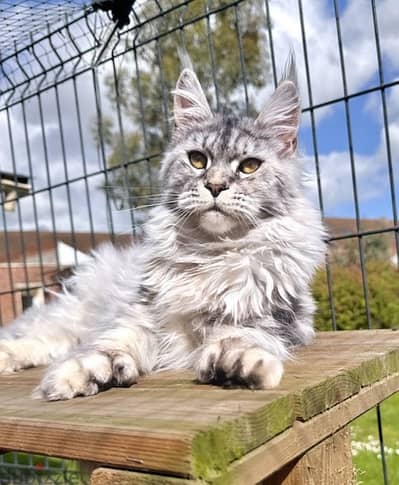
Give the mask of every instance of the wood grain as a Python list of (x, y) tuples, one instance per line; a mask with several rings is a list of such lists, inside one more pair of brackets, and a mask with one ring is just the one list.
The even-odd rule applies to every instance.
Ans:
[(353, 473), (351, 443), (351, 439), (349, 427), (346, 427), (329, 437), (296, 460), (284, 466), (275, 474), (271, 477), (262, 481), (260, 485), (334, 485), (351, 484), (353, 481)]
[(90, 478), (90, 485), (167, 485), (200, 485), (204, 483), (199, 481), (179, 478), (156, 475), (134, 472), (123, 470), (117, 470), (101, 467), (94, 470)]
[[(311, 443), (297, 437), (295, 451), (283, 453), (279, 447), (281, 436), (309, 422), (312, 429), (316, 420), (343, 404), (357, 398), (357, 413), (365, 412), (377, 398), (384, 399), (385, 393), (378, 394), (380, 383), (399, 372), (399, 332), (384, 330), (380, 331), (330, 332), (320, 333), (311, 346), (297, 350), (295, 360), (286, 364), (286, 373), (279, 388), (270, 391), (228, 390), (196, 384), (192, 372), (159, 373), (142, 379), (138, 384), (128, 389), (111, 389), (97, 396), (50, 403), (30, 400), (30, 393), (40, 379), (43, 369), (34, 369), (7, 376), (0, 376), (0, 449), (18, 450), (98, 462), (115, 467), (173, 475), (177, 477), (211, 481), (224, 476), (231, 463), (239, 461), (253, 450), (261, 450), (263, 446), (273, 445), (275, 456), (290, 457), (315, 445), (316, 436), (321, 436), (314, 431)], [(365, 389), (372, 393), (370, 399), (363, 399)], [(391, 380), (395, 385), (391, 392), (398, 390), (399, 382)]]

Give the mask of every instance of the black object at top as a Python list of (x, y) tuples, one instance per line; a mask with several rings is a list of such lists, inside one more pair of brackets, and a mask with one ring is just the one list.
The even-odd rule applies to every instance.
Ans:
[(95, 10), (110, 11), (112, 16), (112, 20), (115, 22), (117, 27), (121, 28), (129, 24), (130, 20), (129, 15), (136, 0), (95, 0), (92, 5)]

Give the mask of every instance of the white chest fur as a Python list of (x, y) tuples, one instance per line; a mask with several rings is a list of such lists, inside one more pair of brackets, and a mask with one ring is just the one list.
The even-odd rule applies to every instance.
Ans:
[(162, 224), (167, 218), (161, 219), (152, 229), (157, 245), (153, 247), (153, 255), (157, 259), (149, 276), (149, 282), (155, 289), (161, 315), (186, 315), (209, 314), (220, 320), (225, 319), (236, 324), (270, 314), (270, 310), (276, 299), (289, 303), (307, 288), (314, 269), (324, 256), (324, 245), (321, 238), (323, 230), (317, 213), (308, 208), (295, 217), (275, 218), (254, 229), (244, 239), (222, 241), (218, 243), (200, 243), (189, 240), (181, 244), (177, 242), (175, 229), (170, 225), (161, 231)]
[(158, 284), (158, 302), (168, 314), (187, 314), (208, 313), (222, 319), (225, 318), (236, 323), (251, 316), (255, 318), (265, 314), (265, 307), (268, 303), (267, 295), (270, 300), (274, 285), (274, 280), (266, 264), (248, 251), (236, 251), (232, 250), (208, 259), (203, 258), (197, 262), (187, 263), (181, 260), (169, 265), (157, 276)]

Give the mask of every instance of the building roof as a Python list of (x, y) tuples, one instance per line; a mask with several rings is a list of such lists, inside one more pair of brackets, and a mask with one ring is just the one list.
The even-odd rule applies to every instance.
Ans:
[[(325, 222), (329, 231), (329, 236), (336, 236), (355, 233), (357, 232), (356, 224), (356, 220), (353, 218), (326, 218)], [(360, 219), (360, 231), (379, 230), (384, 229), (392, 226), (394, 224), (391, 220), (384, 218), (378, 218), (374, 219)]]
[[(9, 262), (38, 261), (37, 255), (40, 253), (48, 259), (54, 260), (56, 249), (62, 243), (75, 249), (80, 253), (88, 253), (95, 247), (104, 242), (112, 241), (111, 233), (77, 233), (73, 234), (64, 232), (41, 232), (29, 231), (25, 232), (11, 231), (6, 234), (0, 232), (0, 263)], [(356, 223), (355, 219), (349, 218), (326, 218), (325, 222), (330, 236), (335, 236), (356, 233)], [(360, 219), (360, 227), (362, 231), (384, 229), (393, 225), (392, 221), (382, 218), (378, 219)], [(132, 235), (126, 234), (124, 235), (115, 235), (113, 241), (117, 246), (125, 246), (133, 241)]]
[[(88, 253), (95, 247), (104, 242), (113, 241), (110, 233), (75, 233), (75, 234), (60, 232), (55, 233), (51, 232), (43, 232), (29, 231), (23, 232), (15, 231), (11, 231), (6, 233), (0, 233), (0, 262), (20, 262), (26, 260), (34, 260), (39, 253), (47, 253), (55, 252), (59, 241), (73, 248), (82, 253)], [(114, 243), (119, 246), (123, 246), (131, 243), (133, 239), (131, 235), (114, 235)]]

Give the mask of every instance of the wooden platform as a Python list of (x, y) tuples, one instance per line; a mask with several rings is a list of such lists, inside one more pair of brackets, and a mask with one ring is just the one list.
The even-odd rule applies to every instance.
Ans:
[[(381, 331), (330, 332), (318, 334), (315, 344), (297, 351), (296, 360), (287, 364), (285, 376), (280, 387), (273, 391), (225, 390), (215, 387), (196, 384), (192, 373), (162, 373), (142, 379), (139, 384), (127, 389), (111, 389), (97, 396), (50, 403), (30, 400), (30, 394), (44, 370), (35, 369), (0, 377), (0, 450), (18, 450), (95, 462), (106, 467), (131, 470), (125, 472), (97, 468), (92, 475), (92, 482), (98, 484), (114, 483), (125, 484), (191, 484), (195, 483), (254, 484), (269, 477), (264, 483), (297, 483), (281, 477), (300, 465), (297, 460), (311, 450), (317, 452), (317, 445), (332, 440), (351, 421), (399, 389), (399, 331), (385, 330)], [(341, 476), (337, 483), (345, 483)]]

